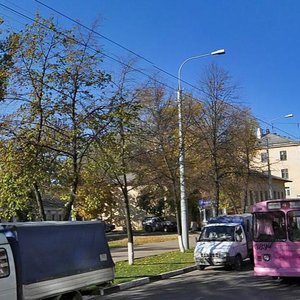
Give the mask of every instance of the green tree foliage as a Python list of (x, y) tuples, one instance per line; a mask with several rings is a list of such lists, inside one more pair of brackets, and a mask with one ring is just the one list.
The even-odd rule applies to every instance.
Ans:
[[(105, 214), (110, 217), (117, 206), (117, 190), (124, 200), (126, 226), (129, 243), (133, 243), (131, 217), (133, 207), (129, 195), (132, 188), (140, 191), (140, 207), (150, 213), (165, 214), (176, 214), (180, 226), (178, 155), (178, 123), (176, 102), (163, 85), (151, 82), (144, 86), (136, 82), (137, 75), (132, 73), (131, 63), (127, 63), (114, 81), (108, 73), (103, 70), (101, 50), (94, 39), (92, 32), (84, 34), (76, 27), (68, 30), (57, 27), (51, 19), (47, 20), (37, 15), (36, 20), (19, 32), (1, 31), (0, 48), (0, 106), (2, 110), (0, 118), (0, 196), (1, 216), (7, 218), (21, 215), (23, 219), (35, 218), (45, 219), (43, 196), (48, 194), (66, 201), (65, 220), (70, 219), (72, 208), (82, 218), (92, 218)], [(236, 202), (247, 193), (247, 185), (255, 141), (254, 130), (256, 123), (248, 110), (240, 106), (236, 109), (237, 90), (228, 73), (212, 64), (208, 70), (201, 85), (201, 99), (196, 99), (192, 94), (185, 94), (183, 104), (183, 122), (186, 156), (186, 169), (187, 197), (196, 216), (197, 210), (195, 203), (199, 197), (208, 197), (216, 199), (216, 208), (223, 206), (237, 210), (245, 204)], [(236, 185), (237, 179), (242, 185)]]
[(178, 177), (178, 133), (177, 110), (174, 100), (168, 96), (164, 87), (153, 82), (153, 85), (139, 91), (139, 97), (143, 108), (139, 126), (141, 128), (139, 137), (137, 139), (137, 150), (136, 161), (138, 164), (137, 173), (140, 185), (146, 187), (142, 193), (140, 200), (141, 207), (144, 207), (147, 202), (151, 202), (149, 205), (152, 211), (157, 211), (161, 209), (161, 199), (164, 199), (163, 209), (165, 214), (175, 214), (177, 218), (178, 229), (180, 233)]
[[(1, 35), (0, 42), (0, 101), (3, 100), (6, 94), (10, 76), (11, 74), (11, 70), (13, 63), (13, 58), (16, 48), (18, 44), (18, 35), (14, 34), (15, 33), (7, 34), (6, 35), (6, 30), (0, 28), (0, 37)], [(0, 27), (3, 23), (3, 20), (0, 16)]]
[(4, 145), (2, 144), (0, 148), (0, 155), (1, 159), (0, 164), (0, 188), (1, 214), (1, 218), (8, 220), (19, 215), (22, 212), (29, 210), (31, 202), (31, 191), (29, 183), (32, 180), (28, 177), (31, 175), (30, 172), (24, 174), (25, 171), (22, 165), (23, 152), (21, 149), (17, 149), (12, 143), (7, 143)]
[[(7, 92), (8, 101), (14, 100), (16, 109), (11, 113), (8, 113), (2, 117), (7, 126), (3, 128), (2, 134), (6, 136), (5, 141), (13, 140), (17, 149), (23, 151), (24, 155), (22, 159), (26, 162), (23, 165), (24, 169), (22, 174), (26, 174), (31, 173), (29, 184), (32, 195), (35, 195), (36, 203), (39, 210), (40, 219), (45, 219), (45, 214), (42, 202), (43, 185), (49, 183), (49, 171), (47, 161), (51, 160), (49, 155), (42, 146), (46, 137), (44, 130), (49, 113), (47, 107), (51, 95), (48, 84), (51, 82), (50, 75), (53, 70), (52, 62), (53, 58), (52, 50), (56, 47), (59, 42), (58, 39), (53, 32), (46, 30), (45, 26), (50, 26), (51, 21), (43, 20), (37, 16), (37, 21), (33, 24), (26, 27), (22, 32), (11, 35), (15, 37), (15, 43), (14, 54), (11, 58), (12, 62), (11, 72)], [(42, 21), (43, 26), (39, 26)]]
[[(83, 36), (77, 31), (73, 33), (74, 38), (64, 38), (61, 50), (58, 57), (58, 64), (53, 76), (53, 82), (55, 82), (56, 92), (52, 97), (52, 112), (50, 120), (51, 131), (50, 135), (52, 139), (49, 147), (59, 154), (65, 167), (64, 178), (64, 185), (69, 187), (65, 219), (69, 219), (72, 208), (75, 204), (85, 159), (89, 154), (91, 147), (96, 139), (104, 133), (109, 122), (109, 116), (111, 104), (104, 96), (102, 91), (110, 79), (110, 76), (101, 70), (101, 56), (100, 51), (95, 52), (90, 50), (90, 46), (93, 42), (92, 36)], [(80, 45), (77, 41), (81, 41)]]
[(142, 190), (141, 194), (138, 198), (138, 206), (149, 215), (161, 216), (164, 214), (165, 204), (165, 199), (161, 197), (162, 191), (159, 189), (154, 190), (154, 187), (150, 185), (146, 188)]
[(94, 159), (89, 159), (85, 165), (83, 170), (81, 174), (81, 182), (77, 197), (76, 212), (79, 217), (86, 219), (93, 219), (100, 218), (104, 215), (106, 220), (107, 219), (111, 220), (114, 216), (113, 215), (113, 210), (116, 206), (116, 200), (114, 194), (114, 187), (110, 181), (108, 181), (106, 176), (102, 169)]
[(130, 190), (135, 187), (134, 182), (134, 174), (131, 173), (134, 171), (134, 137), (137, 133), (136, 121), (139, 114), (140, 105), (137, 99), (135, 85), (132, 75), (133, 75), (130, 62), (121, 71), (119, 79), (114, 81), (114, 92), (111, 98), (112, 108), (109, 114), (110, 123), (105, 134), (98, 141), (94, 149), (94, 155), (93, 159), (97, 161), (98, 165), (106, 175), (108, 183), (110, 182), (115, 190), (120, 190), (124, 201), (126, 230), (128, 238), (128, 260), (129, 264), (134, 264), (133, 245), (133, 238), (131, 217)]
[(67, 202), (65, 220), (70, 218), (71, 210), (76, 201), (82, 166), (92, 143), (103, 131), (107, 123), (106, 118), (108, 111), (102, 89), (110, 81), (110, 76), (101, 70), (101, 51), (90, 50), (94, 42), (91, 35), (85, 36), (80, 33), (78, 29), (64, 30), (56, 28), (52, 20), (45, 20), (37, 15), (36, 20), (33, 24), (26, 26), (22, 32), (18, 33), (18, 43), (13, 58), (13, 66), (9, 82), (8, 95), (7, 99), (15, 99), (15, 109), (12, 113), (8, 113), (2, 117), (3, 122), (2, 131), (4, 143), (12, 139), (25, 152), (24, 159), (28, 158), (26, 153), (30, 150), (31, 156), (25, 165), (35, 174), (29, 184), (39, 209), (40, 218), (45, 219), (42, 197), (45, 193), (55, 193)]

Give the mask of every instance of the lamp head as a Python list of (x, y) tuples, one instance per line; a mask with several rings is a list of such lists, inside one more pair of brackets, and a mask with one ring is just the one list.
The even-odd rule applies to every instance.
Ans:
[(225, 54), (225, 49), (220, 49), (215, 51), (214, 51), (209, 54), (213, 55), (220, 55)]
[(289, 118), (293, 117), (293, 114), (288, 114), (283, 117), (285, 118)]

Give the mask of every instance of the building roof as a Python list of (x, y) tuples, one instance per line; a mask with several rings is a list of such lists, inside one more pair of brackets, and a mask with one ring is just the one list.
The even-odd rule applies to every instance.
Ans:
[(45, 208), (49, 209), (54, 208), (58, 209), (59, 208), (65, 208), (65, 202), (59, 199), (49, 195), (45, 195), (44, 197), (43, 195), (43, 203)]
[[(269, 176), (267, 172), (262, 172), (255, 170), (252, 169), (250, 172), (250, 176), (255, 177), (268, 178)], [(292, 182), (291, 180), (285, 179), (284, 178), (272, 175), (271, 174), (272, 179), (281, 181), (286, 182)]]
[(299, 141), (291, 139), (291, 138), (281, 136), (277, 134), (273, 133), (268, 133), (264, 135), (263, 135), (259, 141), (259, 147), (268, 147), (266, 146), (273, 147), (279, 147), (293, 145), (299, 145)]

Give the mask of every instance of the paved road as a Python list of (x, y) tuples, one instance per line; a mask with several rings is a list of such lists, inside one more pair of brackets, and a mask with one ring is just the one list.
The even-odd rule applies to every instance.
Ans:
[[(176, 251), (174, 250), (179, 250), (178, 241), (176, 238), (175, 240), (156, 243), (151, 243), (139, 246), (135, 246), (134, 249), (134, 254), (135, 258), (139, 258), (148, 256), (155, 255), (165, 252)], [(129, 259), (128, 258), (128, 254), (127, 247), (123, 247), (125, 248), (112, 248), (111, 251), (112, 257), (114, 261), (115, 262)], [(195, 238), (198, 237), (198, 234), (194, 233), (190, 234), (189, 235), (189, 244), (191, 248), (195, 247), (196, 241), (195, 243)]]
[(127, 290), (120, 291), (114, 294), (96, 297), (95, 300), (146, 300), (150, 299), (161, 300), (239, 300), (300, 300), (300, 284), (299, 279), (277, 280), (267, 277), (254, 277), (250, 263), (245, 263), (242, 271), (238, 272), (234, 271), (226, 271), (224, 268), (210, 267), (202, 271), (195, 271), (159, 281), (151, 283), (138, 287)]

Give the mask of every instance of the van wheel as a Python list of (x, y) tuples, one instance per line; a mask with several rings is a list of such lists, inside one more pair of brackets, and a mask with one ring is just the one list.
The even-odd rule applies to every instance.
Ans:
[(204, 270), (206, 266), (204, 265), (197, 265), (197, 269), (200, 270)]
[(242, 261), (241, 254), (240, 256), (239, 254), (235, 256), (234, 263), (234, 268), (236, 271), (240, 271), (242, 268)]
[(233, 268), (233, 266), (229, 264), (226, 264), (224, 267), (226, 271), (231, 271)]
[(74, 293), (72, 300), (82, 300), (83, 299), (82, 296), (80, 292), (75, 292), (77, 293)]

